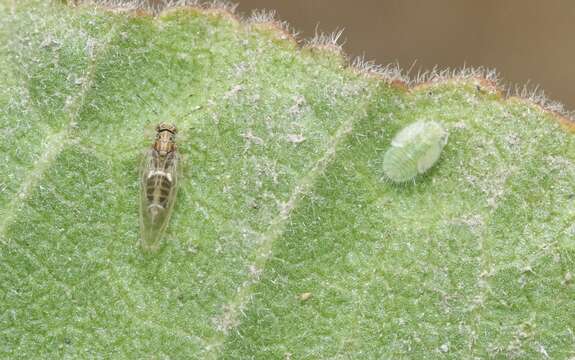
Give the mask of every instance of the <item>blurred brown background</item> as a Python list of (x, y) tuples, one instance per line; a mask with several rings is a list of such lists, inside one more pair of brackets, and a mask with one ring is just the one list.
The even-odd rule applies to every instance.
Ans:
[(308, 38), (314, 35), (316, 28), (321, 32), (331, 32), (338, 29), (345, 29), (342, 38), (346, 52), (351, 56), (364, 55), (368, 59), (384, 65), (396, 61), (404, 69), (411, 69), (411, 78), (419, 71), (439, 67), (483, 66), (497, 69), (506, 85), (524, 84), (539, 85), (551, 99), (563, 102), (568, 110), (575, 110), (575, 65), (573, 59), (575, 52), (575, 1), (569, 0), (404, 0), (357, 0), (353, 1), (335, 0), (237, 0), (239, 13), (248, 14), (254, 9), (275, 9), (279, 19), (288, 21), (300, 34), (300, 38)]

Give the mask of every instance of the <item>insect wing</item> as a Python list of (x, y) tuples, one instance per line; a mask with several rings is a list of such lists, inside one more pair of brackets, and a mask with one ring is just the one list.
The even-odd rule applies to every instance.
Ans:
[(140, 220), (141, 226), (141, 235), (142, 247), (147, 250), (158, 250), (161, 238), (169, 221), (175, 200), (178, 187), (179, 156), (176, 152), (172, 152), (165, 156), (160, 156), (156, 150), (150, 149), (145, 155), (142, 163), (141, 182)]

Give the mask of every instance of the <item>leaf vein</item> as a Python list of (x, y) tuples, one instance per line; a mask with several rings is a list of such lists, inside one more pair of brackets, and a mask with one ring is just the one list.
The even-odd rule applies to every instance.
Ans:
[(44, 145), (44, 152), (33, 165), (32, 168), (24, 178), (16, 194), (5, 210), (7, 215), (0, 220), (0, 244), (7, 244), (8, 242), (5, 238), (7, 229), (16, 218), (28, 198), (46, 172), (53, 164), (65, 148), (73, 144), (77, 140), (73, 138), (72, 133), (77, 125), (77, 120), (83, 107), (86, 96), (89, 91), (92, 87), (94, 82), (94, 78), (100, 54), (105, 52), (115, 34), (118, 32), (114, 25), (111, 30), (107, 33), (99, 49), (95, 50), (86, 70), (86, 77), (88, 80), (84, 82), (73, 100), (69, 111), (68, 124), (65, 128), (49, 135)]
[[(282, 235), (292, 213), (299, 204), (304, 194), (310, 191), (318, 178), (322, 175), (329, 164), (334, 160), (338, 146), (352, 132), (354, 121), (362, 116), (350, 118), (342, 123), (331, 138), (330, 138), (323, 154), (304, 175), (295, 184), (287, 202), (283, 204), (279, 212), (272, 220), (267, 230), (261, 236), (260, 245), (255, 249), (254, 256), (255, 259), (252, 265), (261, 270), (263, 270), (267, 261), (271, 258), (273, 245), (276, 240)], [(239, 286), (233, 299), (222, 307), (225, 313), (226, 323), (231, 324), (229, 328), (223, 329), (223, 336), (215, 336), (207, 340), (210, 344), (208, 350), (215, 358), (220, 351), (225, 342), (225, 338), (233, 328), (237, 328), (239, 325), (238, 317), (243, 314), (245, 308), (251, 299), (254, 287), (259, 283), (258, 277), (244, 282)]]

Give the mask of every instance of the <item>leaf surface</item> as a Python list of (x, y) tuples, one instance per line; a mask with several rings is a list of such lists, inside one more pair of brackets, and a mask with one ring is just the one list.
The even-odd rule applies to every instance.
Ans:
[[(300, 49), (267, 24), (249, 25), (220, 10), (175, 9), (155, 17), (86, 6), (74, 8), (37, 1), (0, 2), (0, 121), (3, 129), (0, 139), (0, 333), (0, 356), (8, 358), (257, 358), (538, 357), (565, 358), (573, 355), (575, 314), (573, 279), (575, 248), (575, 141), (572, 123), (519, 98), (505, 99), (479, 79), (462, 77), (420, 85), (407, 90), (345, 66), (340, 55), (322, 47)], [(151, 144), (154, 125), (162, 120), (175, 123), (181, 131), (178, 140), (184, 168), (174, 212), (160, 253), (145, 256), (138, 247), (138, 165), (143, 151)], [(382, 157), (398, 130), (421, 119), (440, 121), (449, 129), (449, 140), (436, 167), (411, 184), (399, 186), (383, 180)]]

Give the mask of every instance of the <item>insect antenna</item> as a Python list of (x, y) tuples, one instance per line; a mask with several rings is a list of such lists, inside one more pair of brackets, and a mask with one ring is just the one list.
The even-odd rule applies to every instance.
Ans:
[(184, 118), (186, 118), (191, 115), (195, 112), (203, 108), (202, 107), (201, 105), (200, 105), (196, 105), (198, 106), (193, 107), (188, 113), (184, 115)]
[(157, 116), (159, 116), (159, 114), (153, 106), (142, 97), (138, 94), (136, 94), (136, 96)]

